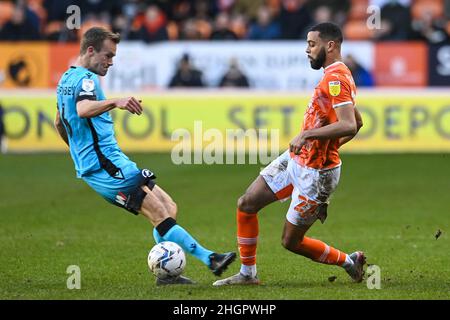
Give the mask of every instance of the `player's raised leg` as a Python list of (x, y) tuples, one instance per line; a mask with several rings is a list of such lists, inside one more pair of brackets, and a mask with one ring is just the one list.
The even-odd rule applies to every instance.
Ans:
[(284, 228), (282, 239), (283, 246), (290, 251), (308, 258), (316, 262), (331, 265), (335, 265), (343, 267), (355, 282), (361, 282), (363, 277), (363, 268), (365, 261), (364, 253), (359, 251), (350, 255), (331, 246), (319, 240), (304, 236), (310, 226), (306, 225), (297, 226), (287, 221), (286, 222)]
[(142, 187), (146, 194), (143, 200), (141, 208), (141, 213), (150, 220), (155, 227), (156, 238), (161, 241), (171, 241), (180, 245), (185, 252), (189, 253), (198, 259), (211, 269), (214, 274), (219, 276), (236, 257), (235, 253), (231, 252), (223, 254), (216, 253), (205, 248), (197, 241), (183, 228), (177, 224), (175, 219), (176, 215), (176, 205), (170, 197), (160, 188), (156, 186), (151, 190), (146, 186)]

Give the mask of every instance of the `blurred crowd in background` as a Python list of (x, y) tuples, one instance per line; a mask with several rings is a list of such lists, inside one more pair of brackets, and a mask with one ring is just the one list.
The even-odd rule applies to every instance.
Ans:
[[(314, 24), (326, 21), (332, 21), (342, 26), (345, 38), (351, 40), (371, 40), (375, 41), (402, 40), (420, 40), (435, 44), (448, 42), (450, 38), (450, 0), (77, 0), (0, 0), (0, 40), (44, 40), (64, 42), (78, 41), (85, 30), (94, 25), (102, 25), (122, 34), (122, 39), (143, 41), (147, 43), (162, 41), (193, 40), (285, 40), (304, 39), (309, 28)], [(66, 12), (70, 5), (77, 5), (81, 10), (81, 28), (71, 30), (67, 28), (66, 22), (71, 13)], [(371, 29), (367, 27), (366, 22), (369, 15), (366, 8), (374, 4), (381, 9), (380, 29)]]
[[(420, 41), (424, 44), (441, 46), (450, 42), (450, 0), (0, 0), (0, 41), (46, 41), (50, 43), (77, 43), (86, 30), (94, 26), (102, 26), (120, 34), (123, 40), (152, 44), (164, 41), (212, 41), (305, 40), (308, 30), (315, 24), (328, 21), (334, 22), (341, 26), (346, 40), (358, 40), (372, 42), (377, 44), (389, 41)], [(205, 87), (202, 70), (198, 70), (188, 53), (180, 57), (168, 87)], [(229, 66), (218, 83), (219, 87), (252, 87), (252, 80), (240, 68), (238, 59), (231, 59)], [(373, 70), (365, 69), (357, 60), (362, 58), (355, 52), (354, 56), (350, 54), (344, 55), (344, 61), (352, 72), (358, 86), (375, 86)], [(398, 61), (394, 69), (404, 70), (407, 63), (402, 61), (400, 66)], [(78, 22), (79, 26), (73, 28), (69, 25)]]

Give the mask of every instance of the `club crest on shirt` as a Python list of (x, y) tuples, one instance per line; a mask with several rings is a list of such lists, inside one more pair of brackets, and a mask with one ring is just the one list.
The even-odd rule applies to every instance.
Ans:
[(89, 79), (83, 79), (82, 84), (82, 89), (86, 92), (90, 92), (94, 90), (95, 88), (95, 84), (93, 80)]
[(338, 96), (340, 94), (341, 90), (341, 86), (340, 81), (330, 81), (329, 84), (329, 92), (331, 96)]

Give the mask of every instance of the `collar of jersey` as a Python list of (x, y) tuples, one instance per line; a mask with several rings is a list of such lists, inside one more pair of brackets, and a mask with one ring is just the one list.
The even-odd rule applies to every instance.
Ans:
[(339, 64), (341, 64), (346, 65), (341, 61), (337, 61), (324, 68), (324, 72), (326, 72), (332, 69)]

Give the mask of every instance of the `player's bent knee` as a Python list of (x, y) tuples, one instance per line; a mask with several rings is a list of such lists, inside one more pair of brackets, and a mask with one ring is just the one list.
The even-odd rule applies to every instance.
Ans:
[(238, 199), (238, 201), (237, 205), (239, 210), (243, 212), (250, 213), (254, 213), (258, 212), (259, 208), (256, 205), (252, 200), (252, 197), (248, 194), (246, 193)]
[(284, 236), (283, 236), (281, 240), (281, 243), (284, 248), (289, 250), (291, 246), (291, 244), (290, 239)]
[(303, 237), (300, 239), (294, 238), (287, 235), (283, 235), (281, 241), (282, 246), (286, 249), (290, 251), (295, 251), (297, 250), (299, 245), (303, 238)]

